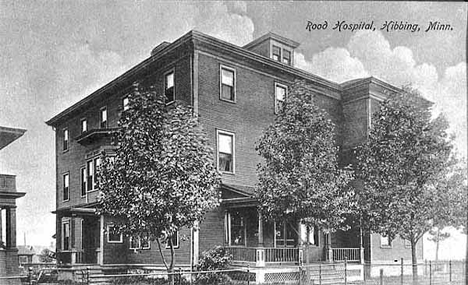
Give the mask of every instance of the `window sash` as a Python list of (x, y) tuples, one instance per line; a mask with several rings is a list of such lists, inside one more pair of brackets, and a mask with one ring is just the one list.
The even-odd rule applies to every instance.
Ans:
[(291, 63), (291, 52), (289, 50), (283, 49), (283, 63), (290, 65)]
[(69, 133), (68, 129), (64, 129), (63, 132), (63, 150), (67, 150), (68, 148), (69, 137)]
[(232, 101), (234, 101), (235, 97), (235, 71), (224, 68), (221, 68), (221, 99)]
[(82, 133), (86, 132), (88, 128), (87, 127), (87, 121), (86, 119), (82, 119), (81, 122), (81, 133)]
[(63, 177), (63, 200), (69, 200), (69, 174), (65, 174)]
[(102, 128), (106, 128), (107, 126), (107, 108), (102, 108), (101, 111), (101, 120), (100, 127)]
[(175, 99), (175, 91), (174, 93), (175, 87), (174, 76), (174, 72), (171, 72), (165, 75), (165, 91), (164, 93), (166, 97), (166, 103), (170, 103), (174, 101)]
[(234, 150), (233, 148), (234, 136), (229, 134), (222, 133), (218, 133), (218, 169), (223, 172), (229, 172), (234, 173)]
[(80, 171), (81, 189), (81, 195), (84, 196), (86, 195), (87, 187), (87, 172), (86, 167), (82, 167)]
[(284, 105), (285, 100), (287, 95), (287, 87), (279, 84), (275, 84), (275, 113), (279, 113), (282, 109)]
[(129, 99), (128, 97), (124, 97), (122, 101), (123, 109), (125, 111), (129, 109)]
[(272, 58), (276, 61), (281, 61), (281, 48), (277, 46), (273, 45), (272, 50)]
[(109, 225), (107, 228), (107, 242), (110, 243), (121, 243), (123, 242), (122, 235), (121, 233), (117, 233), (114, 226), (113, 225)]
[(87, 186), (87, 190), (89, 191), (93, 190), (93, 184), (94, 178), (93, 180), (94, 172), (93, 161), (91, 160), (87, 162), (87, 182), (86, 180)]
[(62, 243), (62, 249), (65, 250), (69, 250), (70, 248), (70, 223), (68, 222), (62, 224), (63, 228)]

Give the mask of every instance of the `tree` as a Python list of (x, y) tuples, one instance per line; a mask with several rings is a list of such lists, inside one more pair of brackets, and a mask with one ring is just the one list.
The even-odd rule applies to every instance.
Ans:
[(308, 232), (315, 226), (322, 229), (334, 229), (342, 226), (347, 214), (351, 212), (350, 202), (352, 194), (348, 185), (352, 177), (352, 171), (341, 169), (338, 164), (338, 148), (335, 141), (335, 127), (325, 110), (321, 109), (316, 105), (314, 96), (304, 81), (295, 81), (289, 93), (283, 106), (279, 111), (273, 124), (268, 127), (258, 142), (256, 149), (265, 162), (259, 165), (258, 170), (259, 184), (256, 192), (256, 196), (260, 204), (260, 210), (267, 219), (274, 220), (288, 220), (300, 221), (305, 224)]
[(43, 249), (39, 255), (39, 258), (40, 262), (47, 263), (51, 263), (56, 261), (55, 252), (54, 252), (49, 249), (45, 248), (46, 249)]
[[(219, 175), (214, 166), (213, 152), (203, 131), (191, 109), (178, 102), (170, 105), (165, 105), (165, 97), (159, 94), (151, 87), (146, 87), (136, 84), (133, 91), (129, 96), (129, 108), (123, 112), (119, 121), (119, 128), (115, 140), (117, 145), (115, 158), (104, 157), (98, 176), (98, 187), (100, 191), (98, 213), (118, 218), (115, 228), (120, 232), (134, 238), (149, 238), (157, 243), (162, 260), (168, 271), (173, 272), (175, 261), (175, 254), (171, 236), (184, 227), (193, 227), (194, 223), (201, 220), (206, 211), (218, 205), (219, 195), (217, 188), (219, 183)], [(170, 249), (170, 263), (166, 261), (160, 243), (166, 243)]]
[(411, 243), (413, 271), (413, 280), (417, 284), (417, 271), (416, 244), (432, 227), (457, 221), (453, 218), (455, 213), (453, 205), (459, 205), (456, 197), (460, 196), (460, 187), (454, 187), (450, 181), (457, 162), (452, 151), (452, 139), (447, 132), (448, 124), (442, 114), (435, 119), (431, 118), (431, 103), (422, 98), (416, 90), (406, 87), (403, 92), (394, 95), (390, 95), (388, 99), (381, 103), (380, 110), (373, 114), (372, 127), (367, 141), (357, 149), (356, 177), (362, 181), (363, 185), (356, 190), (356, 195), (363, 220), (370, 230), (393, 238), (397, 235)]

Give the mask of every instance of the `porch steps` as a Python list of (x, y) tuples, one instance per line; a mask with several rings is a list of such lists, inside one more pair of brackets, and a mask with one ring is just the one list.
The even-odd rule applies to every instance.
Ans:
[(344, 268), (342, 271), (342, 266), (333, 264), (323, 264), (310, 267), (310, 276), (311, 284), (331, 285), (332, 284), (345, 284)]

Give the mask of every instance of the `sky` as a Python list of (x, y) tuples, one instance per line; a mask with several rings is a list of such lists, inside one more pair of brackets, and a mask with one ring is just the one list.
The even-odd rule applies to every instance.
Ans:
[[(193, 29), (241, 46), (270, 31), (282, 35), (300, 43), (295, 55), (296, 67), (339, 83), (351, 79), (373, 76), (397, 86), (411, 84), (419, 89), (424, 96), (435, 103), (435, 113), (443, 112), (450, 123), (450, 131), (456, 135), (456, 147), (461, 157), (467, 157), (467, 94), (466, 61), (467, 3), (417, 2), (318, 2), (254, 1), (204, 2), (110, 1), (20, 1), (0, 0), (0, 34), (2, 41), (0, 48), (0, 125), (27, 129), (25, 135), (0, 152), (0, 173), (17, 174), (17, 191), (26, 192), (26, 196), (17, 201), (17, 228), (18, 244), (23, 245), (25, 235), (27, 244), (50, 244), (55, 230), (54, 215), (50, 212), (55, 209), (55, 158), (54, 131), (44, 122), (148, 57), (152, 49), (163, 41), (173, 41)], [(373, 24), (374, 30), (345, 30), (333, 29), (337, 23), (348, 24)], [(407, 26), (419, 24), (420, 31), (381, 29), (384, 24), (391, 21)], [(452, 29), (425, 31), (430, 22), (449, 24)], [(327, 24), (327, 29), (306, 30), (309, 21), (315, 24)]]

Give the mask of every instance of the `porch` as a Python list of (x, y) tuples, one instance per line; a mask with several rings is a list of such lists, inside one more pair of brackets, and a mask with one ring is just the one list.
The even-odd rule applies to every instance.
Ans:
[[(252, 266), (261, 267), (279, 265), (303, 265), (305, 254), (307, 250), (305, 246), (292, 248), (270, 247), (248, 247), (226, 246), (227, 251), (232, 255), (233, 264), (245, 265), (246, 263)], [(312, 262), (326, 262), (331, 263), (340, 262), (363, 263), (363, 248), (331, 248), (331, 247), (326, 250), (327, 251), (325, 260), (316, 260)]]

